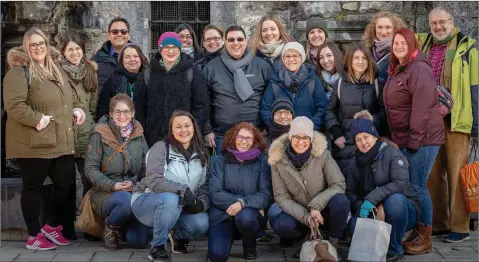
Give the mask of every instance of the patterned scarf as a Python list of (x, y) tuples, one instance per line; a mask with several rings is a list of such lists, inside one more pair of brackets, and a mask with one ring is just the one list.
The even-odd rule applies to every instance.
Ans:
[(310, 58), (314, 65), (317, 66), (318, 61), (317, 63), (317, 61), (318, 53), (316, 49), (315, 48), (311, 48), (310, 51)]
[(61, 66), (63, 69), (67, 74), (76, 84), (84, 79), (86, 74), (86, 67), (85, 63), (82, 59), (79, 65), (74, 65), (67, 60), (66, 58), (62, 58), (61, 62)]
[[(160, 67), (162, 67), (166, 69), (165, 65), (164, 64), (163, 58), (160, 58), (159, 63)], [(179, 64), (181, 57), (181, 55), (180, 55), (177, 60), (174, 64), (170, 69)]]
[(452, 84), (452, 63), (456, 52), (457, 46), (457, 34), (462, 31), (459, 28), (453, 27), (450, 34), (446, 39), (440, 41), (435, 38), (424, 44), (425, 48), (423, 51), (425, 52), (428, 58), (433, 43), (441, 45), (442, 44), (447, 43), (447, 47), (445, 57), (441, 74), (440, 84), (445, 87), (449, 90), (451, 90)]
[(265, 44), (261, 42), (259, 45), (258, 49), (266, 56), (271, 58), (275, 58), (281, 55), (282, 50), (284, 46), (283, 41), (281, 40), (276, 43), (272, 44)]
[(294, 73), (290, 71), (282, 64), (278, 72), (279, 78), (284, 82), (285, 86), (289, 89), (294, 93), (296, 93), (299, 87), (307, 78), (309, 74), (309, 71), (306, 65), (302, 64), (299, 69), (298, 72)]
[(392, 44), (392, 37), (390, 37), (384, 40), (378, 40), (374, 39), (374, 44), (372, 48), (372, 53), (374, 58), (376, 62), (379, 61), (382, 57), (390, 52)]
[(133, 121), (131, 121), (128, 125), (124, 127), (120, 127), (120, 133), (122, 137), (126, 140), (128, 139), (132, 132), (134, 127)]

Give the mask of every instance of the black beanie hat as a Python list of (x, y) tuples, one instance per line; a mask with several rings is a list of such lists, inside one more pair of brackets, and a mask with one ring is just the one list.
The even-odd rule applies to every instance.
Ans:
[(308, 17), (306, 25), (306, 39), (311, 29), (318, 28), (319, 28), (325, 33), (326, 37), (328, 37), (328, 33), (327, 24), (322, 15), (320, 14), (313, 14)]
[(277, 98), (273, 104), (272, 107), (272, 114), (273, 116), (275, 112), (281, 110), (286, 110), (290, 111), (293, 115), (293, 119), (294, 117), (294, 111), (292, 102), (289, 99), (285, 98)]

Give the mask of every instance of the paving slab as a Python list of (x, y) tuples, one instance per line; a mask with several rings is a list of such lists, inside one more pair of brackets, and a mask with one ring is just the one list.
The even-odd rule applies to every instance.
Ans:
[(282, 262), (286, 261), (284, 251), (280, 250), (282, 251), (259, 252), (258, 251), (258, 255), (257, 259), (253, 260), (246, 260), (249, 261), (262, 262), (275, 261)]
[(5, 262), (9, 262), (14, 261), (14, 259), (18, 257), (21, 253), (20, 252), (16, 252), (6, 251), (2, 250), (1, 252), (0, 250), (0, 261)]
[(439, 253), (433, 249), (434, 251), (435, 252), (428, 253), (421, 255), (413, 255), (415, 256), (409, 255), (405, 255), (403, 259), (406, 261), (427, 261), (431, 262), (436, 261), (445, 261), (443, 256)]
[(185, 254), (171, 254), (172, 260), (173, 261), (184, 261), (188, 262), (192, 261), (205, 262), (207, 257), (207, 251), (194, 251), (196, 252), (192, 252)]
[(36, 251), (34, 250), (26, 249), (26, 243), (24, 242), (7, 242), (1, 249), (2, 253), (4, 251), (16, 252), (21, 253), (33, 253)]
[(462, 247), (435, 247), (435, 248), (446, 260), (465, 259), (474, 259), (477, 261), (478, 256), (476, 250), (475, 251), (472, 247), (464, 246)]
[(53, 257), (57, 254), (56, 253), (50, 252), (45, 252), (39, 251), (41, 252), (27, 253), (23, 253), (18, 256), (14, 261), (17, 262), (29, 262), (48, 261), (52, 261)]
[(129, 262), (146, 262), (151, 261), (148, 258), (149, 251), (144, 251), (146, 252), (140, 251), (136, 251), (138, 252), (134, 252), (132, 256), (130, 258)]
[(65, 253), (67, 252), (61, 253), (56, 253), (55, 257), (52, 260), (52, 262), (89, 262), (94, 255), (94, 253), (92, 252), (84, 253), (86, 252), (73, 252)]
[(93, 262), (113, 262), (111, 261), (120, 262), (128, 262), (132, 256), (133, 252), (114, 251), (115, 252), (109, 251), (105, 252), (96, 252), (90, 261)]

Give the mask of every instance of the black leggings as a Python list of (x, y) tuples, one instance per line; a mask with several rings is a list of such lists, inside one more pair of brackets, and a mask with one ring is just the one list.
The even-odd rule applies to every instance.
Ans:
[(65, 210), (67, 210), (70, 204), (67, 200), (75, 183), (75, 163), (73, 155), (65, 155), (53, 159), (35, 158), (21, 158), (17, 161), (22, 175), (23, 189), (21, 197), (21, 207), (25, 222), (30, 236), (35, 236), (39, 233), (41, 228), (40, 221), (40, 206), (42, 194), (43, 183), (48, 175), (53, 183), (53, 188), (50, 200), (51, 202), (51, 210), (46, 211), (51, 214), (45, 214), (46, 222), (51, 226), (55, 227), (59, 225), (63, 219)]

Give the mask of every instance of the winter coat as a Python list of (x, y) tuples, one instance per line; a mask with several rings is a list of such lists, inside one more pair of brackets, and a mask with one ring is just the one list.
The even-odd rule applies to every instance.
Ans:
[[(104, 218), (107, 216), (106, 211), (106, 203), (117, 182), (132, 181), (134, 184), (141, 180), (144, 172), (145, 162), (145, 157), (148, 151), (148, 147), (143, 134), (143, 129), (140, 123), (134, 120), (134, 128), (129, 138), (125, 141), (121, 136), (119, 128), (116, 126), (110, 116), (103, 116), (95, 126), (91, 133), (85, 161), (85, 176), (92, 182), (93, 186), (91, 190), (91, 201), (93, 208), (97, 214)], [(124, 146), (124, 152), (116, 152), (116, 148), (120, 146)], [(109, 158), (112, 159), (107, 163)]]
[(409, 165), (406, 157), (397, 149), (385, 142), (376, 142), (381, 144), (378, 154), (375, 158), (374, 162), (371, 166), (373, 174), (370, 179), (364, 178), (362, 191), (365, 196), (361, 199), (361, 172), (356, 162), (356, 159), (353, 160), (347, 175), (346, 188), (346, 192), (351, 204), (352, 214), (358, 213), (364, 200), (368, 200), (375, 206), (384, 202), (391, 194), (399, 193), (411, 200), (415, 207), (417, 212), (417, 217), (421, 217), (421, 206), (416, 193), (411, 186), (409, 179)]
[(240, 122), (249, 122), (257, 126), (263, 124), (260, 115), (260, 105), (262, 97), (273, 72), (272, 67), (262, 59), (257, 57), (253, 57), (251, 62), (243, 70), (254, 91), (253, 95), (243, 102), (236, 93), (233, 79), (233, 75), (224, 64), (220, 56), (209, 62), (204, 68), (203, 72), (207, 80), (208, 86), (210, 89), (212, 110), (210, 120), (205, 127), (204, 134), (208, 134), (213, 132), (217, 135), (224, 136), (224, 134), (236, 124)]
[(425, 54), (419, 51), (408, 67), (389, 78), (384, 89), (384, 102), (386, 109), (389, 128), (391, 132), (393, 142), (399, 146), (413, 149), (417, 149), (422, 146), (435, 145), (440, 145), (445, 143), (445, 129), (444, 122), (440, 114), (435, 80), (430, 61), (426, 58)]
[[(86, 153), (89, 139), (90, 132), (94, 124), (96, 119), (97, 105), (98, 97), (97, 90), (93, 91), (89, 91), (85, 89), (84, 84), (84, 80), (77, 83), (66, 74), (68, 81), (72, 87), (75, 95), (78, 100), (79, 106), (84, 111), (85, 115), (85, 122), (81, 125), (75, 125), (76, 142), (75, 145), (75, 157), (79, 157), (84, 158)], [(97, 72), (98, 66), (95, 62), (91, 61), (87, 61), (87, 63), (92, 63)]]
[[(320, 126), (324, 124), (325, 109), (328, 103), (328, 99), (324, 91), (324, 88), (321, 83), (314, 70), (308, 67), (308, 76), (299, 86), (295, 94), (285, 85), (283, 80), (280, 79), (278, 71), (273, 75), (262, 98), (261, 105), (261, 117), (265, 124), (271, 125), (272, 119), (272, 106), (276, 99), (281, 98), (287, 98), (293, 104), (295, 116), (305, 116), (313, 121), (315, 130), (319, 130)], [(312, 95), (309, 86), (311, 81), (315, 84), (314, 92)], [(275, 95), (273, 85), (278, 86), (277, 97)]]
[[(451, 93), (452, 97), (455, 102), (451, 112), (451, 131), (456, 132), (469, 133), (474, 137), (478, 138), (478, 94), (478, 82), (479, 68), (478, 63), (479, 57), (476, 40), (459, 32), (457, 36), (458, 42), (452, 66), (452, 82)], [(422, 47), (427, 38), (427, 34), (418, 34), (419, 45)]]
[(159, 141), (150, 149), (146, 157), (146, 176), (141, 182), (136, 185), (133, 191), (138, 194), (134, 194), (134, 200), (143, 193), (148, 192), (159, 193), (166, 192), (177, 193), (180, 191), (183, 195), (187, 187), (203, 202), (205, 209), (202, 211), (206, 211), (209, 207), (210, 203), (208, 196), (208, 186), (209, 178), (207, 175), (207, 166), (202, 165), (197, 153), (193, 153), (190, 159), (186, 159), (185, 156), (178, 152), (170, 145), (165, 144), (163, 141)]
[(278, 71), (283, 63), (282, 61), (281, 54), (280, 54), (276, 57), (270, 57), (265, 55), (258, 49), (256, 52), (256, 56), (264, 60), (270, 64), (275, 72), (279, 72)]
[(221, 55), (222, 48), (220, 48), (220, 49), (213, 53), (206, 53), (206, 50), (203, 54), (202, 58), (194, 62), (194, 66), (198, 68), (201, 71), (203, 71), (204, 67), (212, 60), (217, 57)]
[[(326, 111), (325, 121), (328, 132), (333, 135), (333, 141), (343, 135), (345, 139), (345, 148), (339, 149), (333, 142), (333, 157), (340, 159), (349, 159), (353, 158), (356, 148), (355, 141), (351, 132), (351, 124), (355, 114), (360, 111), (367, 110), (373, 115), (375, 125), (377, 130), (381, 130), (381, 124), (385, 121), (383, 100), (382, 99), (382, 91), (384, 84), (384, 80), (378, 77), (378, 94), (376, 91), (375, 85), (368, 82), (361, 81), (358, 83), (351, 83), (345, 73), (341, 79), (340, 98), (337, 92), (339, 79), (333, 88)], [(337, 134), (336, 127), (340, 127), (341, 133)]]
[[(383, 56), (377, 61), (375, 61), (377, 66), (379, 70), (378, 74), (379, 78), (383, 79), (385, 82), (388, 78), (388, 74), (387, 71), (389, 66), (390, 58), (390, 52), (387, 53), (387, 54)], [(371, 52), (373, 52), (372, 49)]]
[[(163, 67), (160, 67), (159, 61), (161, 57), (158, 52), (153, 59), (150, 66), (150, 76), (148, 86), (146, 86), (144, 78), (144, 72), (139, 74), (135, 88), (142, 90), (146, 90), (145, 95), (145, 108), (136, 110), (144, 111), (144, 120), (139, 120), (146, 124), (145, 135), (148, 145), (152, 146), (167, 135), (169, 130), (169, 120), (173, 112), (178, 109), (191, 112), (202, 129), (208, 117), (210, 109), (208, 87), (203, 74), (198, 69), (193, 66), (193, 61), (189, 55), (181, 53), (181, 58), (178, 64), (174, 66), (168, 71)], [(189, 78), (188, 74), (192, 74), (192, 82)]]
[(269, 150), (269, 157), (268, 161), (271, 166), (274, 198), (276, 202), (283, 211), (302, 223), (308, 225), (309, 210), (313, 209), (321, 211), (326, 207), (329, 201), (334, 195), (344, 193), (346, 186), (345, 179), (338, 166), (327, 149), (327, 141), (324, 135), (314, 130), (311, 155), (309, 159), (299, 171), (295, 168), (286, 152), (290, 143), (288, 134), (284, 134), (273, 142)]
[[(7, 54), (7, 62), (10, 68), (3, 79), (3, 91), (5, 107), (8, 115), (6, 125), (6, 158), (56, 158), (60, 156), (75, 154), (75, 142), (73, 108), (79, 107), (78, 102), (71, 86), (61, 67), (57, 64), (63, 80), (63, 85), (53, 80), (39, 81), (30, 78), (30, 85), (27, 84), (27, 79), (23, 67), (29, 68), (31, 60), (22, 47), (16, 47), (9, 50)], [(52, 115), (55, 119), (45, 128), (38, 132), (36, 128), (43, 115)], [(55, 63), (59, 63), (61, 59), (61, 53), (50, 46), (48, 53)]]
[[(98, 100), (98, 119), (105, 115), (109, 115), (109, 109), (110, 99), (116, 95), (123, 92), (119, 91), (121, 85), (127, 85), (123, 88), (127, 90), (127, 95), (132, 98), (135, 106), (135, 119), (138, 119), (143, 126), (144, 122), (140, 120), (144, 120), (143, 112), (141, 109), (145, 107), (145, 94), (144, 85), (140, 86), (137, 85), (138, 79), (134, 82), (129, 82), (118, 67), (114, 71), (108, 79), (104, 84)], [(133, 85), (131, 93), (128, 89), (128, 85), (129, 85)], [(141, 111), (136, 110), (137, 108)]]
[(272, 202), (271, 187), (271, 169), (267, 162), (267, 155), (263, 153), (253, 160), (241, 162), (234, 157), (231, 153), (228, 152), (223, 155), (218, 155), (212, 159), (212, 168), (209, 189), (209, 195), (211, 202), (211, 206), (209, 214), (209, 221), (211, 225), (217, 224), (231, 217), (225, 211), (240, 198), (243, 200), (244, 208), (252, 208), (260, 210), (266, 210)]

